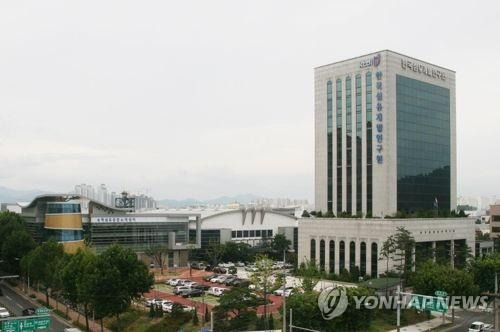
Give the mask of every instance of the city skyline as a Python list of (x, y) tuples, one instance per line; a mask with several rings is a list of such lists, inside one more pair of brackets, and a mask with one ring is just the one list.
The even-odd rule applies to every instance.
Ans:
[[(202, 2), (170, 5), (157, 3), (153, 8), (137, 4), (107, 3), (97, 13), (87, 4), (0, 4), (0, 27), (9, 33), (0, 34), (0, 67), (4, 76), (0, 79), (0, 120), (2, 162), (0, 166), (0, 185), (16, 189), (40, 189), (58, 192), (69, 190), (75, 182), (105, 183), (114, 188), (125, 186), (134, 192), (149, 187), (153, 197), (180, 199), (192, 196), (201, 199), (249, 192), (264, 197), (303, 197), (312, 202), (314, 189), (314, 133), (313, 67), (384, 49), (410, 54), (425, 61), (446, 65), (457, 72), (457, 195), (486, 196), (498, 194), (494, 179), (500, 178), (500, 160), (489, 148), (500, 145), (500, 138), (493, 134), (500, 116), (493, 107), (498, 89), (494, 79), (500, 72), (494, 64), (500, 52), (500, 46), (494, 43), (499, 5), (492, 1), (480, 3), (422, 2), (435, 9), (428, 15), (410, 15), (406, 7), (395, 3), (384, 4), (383, 14), (388, 20), (378, 17), (379, 4), (366, 1), (361, 4), (319, 2), (307, 5), (257, 2), (246, 8), (225, 1), (219, 6)], [(330, 42), (331, 31), (340, 32), (354, 14), (360, 24), (352, 24), (349, 34), (335, 33), (335, 42)], [(374, 21), (379, 38), (374, 39), (366, 21)], [(452, 7), (454, 15), (437, 17), (434, 13), (447, 12)], [(330, 13), (345, 12), (333, 21)], [(476, 12), (482, 12), (479, 23)], [(393, 30), (398, 23), (403, 29)]]

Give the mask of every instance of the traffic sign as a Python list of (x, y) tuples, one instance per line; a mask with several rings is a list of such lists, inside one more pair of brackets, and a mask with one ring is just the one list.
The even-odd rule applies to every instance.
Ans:
[(49, 329), (51, 320), (50, 316), (31, 316), (29, 317), (13, 318), (1, 321), (0, 328), (0, 332), (34, 332), (40, 330)]
[(51, 312), (50, 311), (48, 308), (44, 307), (41, 307), (37, 308), (35, 312), (37, 316), (38, 315), (47, 315)]

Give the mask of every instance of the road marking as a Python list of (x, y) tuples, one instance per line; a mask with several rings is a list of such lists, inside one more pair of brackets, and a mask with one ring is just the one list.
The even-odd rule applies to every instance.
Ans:
[(11, 301), (12, 301), (12, 298), (10, 296), (6, 295), (4, 296)]
[(16, 303), (16, 304), (19, 308), (23, 309), (23, 308), (20, 304)]

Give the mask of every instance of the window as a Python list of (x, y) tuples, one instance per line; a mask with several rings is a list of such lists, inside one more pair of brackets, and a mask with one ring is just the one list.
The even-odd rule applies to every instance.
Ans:
[(329, 272), (331, 273), (335, 273), (335, 241), (331, 240), (330, 242), (329, 240), (329, 256), (330, 254), (329, 263)]
[(339, 275), (345, 268), (345, 243), (344, 241), (340, 241), (339, 246)]
[(80, 204), (66, 203), (47, 203), (46, 209), (46, 213), (51, 214), (62, 214), (77, 213), (81, 213), (81, 211)]
[(378, 276), (378, 268), (377, 270), (378, 264), (378, 248), (377, 243), (372, 243), (371, 248), (372, 249), (371, 254), (371, 277), (373, 278), (377, 278)]
[(243, 237), (246, 238), (249, 236), (249, 232), (246, 230), (244, 231), (243, 232)]
[(437, 198), (439, 209), (450, 210), (451, 181), (450, 164), (451, 149), (450, 114), (450, 93), (449, 89), (396, 74), (397, 139), (397, 209), (410, 211), (435, 209), (435, 199)]
[(325, 269), (325, 242), (322, 238), (322, 240), (320, 240), (320, 271), (324, 271)]
[(333, 117), (332, 82), (328, 80), (327, 87), (327, 150), (328, 175), (328, 201), (327, 205), (328, 211), (332, 211), (333, 199), (333, 150), (332, 146), (333, 142)]
[(250, 237), (255, 237), (255, 231), (254, 230), (250, 230)]
[(243, 236), (243, 235), (242, 231), (237, 231), (237, 238), (242, 238)]
[(353, 241), (350, 242), (349, 259), (349, 271), (353, 271), (356, 264), (355, 260), (356, 258), (356, 249), (355, 242)]
[(273, 235), (273, 231), (272, 230), (268, 230), (268, 237), (272, 237)]
[(498, 215), (494, 215), (493, 217), (492, 215), (492, 220), (495, 222), (499, 222), (500, 220), (500, 216)]
[(261, 237), (261, 230), (257, 230), (255, 231), (256, 233), (256, 237)]
[(361, 276), (365, 276), (366, 274), (366, 244), (365, 242), (361, 242), (360, 249), (360, 272)]
[(311, 262), (315, 262), (316, 258), (316, 243), (315, 239), (311, 239), (310, 244), (310, 254)]
[(236, 238), (236, 231), (232, 231), (232, 238)]
[(74, 241), (78, 241), (83, 239), (83, 231), (81, 230), (69, 230), (49, 229), (45, 229), (45, 235), (46, 239), (52, 239), (58, 242)]

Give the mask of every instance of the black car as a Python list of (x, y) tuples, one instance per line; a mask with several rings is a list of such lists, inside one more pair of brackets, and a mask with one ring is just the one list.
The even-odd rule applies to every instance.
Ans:
[(219, 275), (215, 274), (211, 274), (213, 275), (208, 275), (203, 277), (203, 280), (208, 281), (213, 278), (217, 277)]
[(217, 266), (213, 268), (212, 271), (216, 273), (222, 274), (226, 274), (227, 270), (221, 267)]
[(203, 291), (207, 291), (210, 287), (211, 286), (200, 284), (197, 285), (193, 286), (192, 285), (191, 289), (198, 289)]
[(230, 286), (232, 282), (238, 278), (234, 276), (232, 276), (228, 277), (225, 281), (224, 279), (224, 284), (229, 286), (229, 284)]
[(245, 280), (241, 279), (239, 280), (235, 280), (232, 284), (232, 286), (237, 287), (248, 287), (250, 285), (250, 281), (249, 280)]
[(191, 288), (191, 289), (186, 291), (182, 291), (179, 295), (186, 298), (189, 297), (195, 297), (202, 296), (204, 292), (200, 289), (195, 288)]
[(36, 311), (34, 308), (27, 308), (23, 310), (22, 313), (23, 316), (31, 316), (35, 315)]

